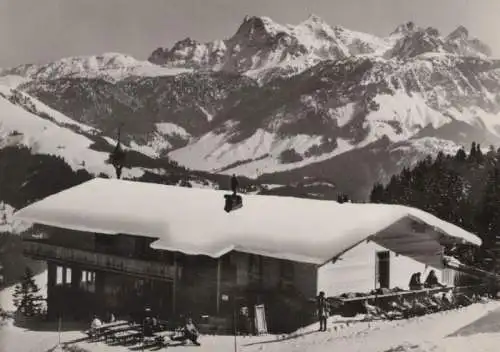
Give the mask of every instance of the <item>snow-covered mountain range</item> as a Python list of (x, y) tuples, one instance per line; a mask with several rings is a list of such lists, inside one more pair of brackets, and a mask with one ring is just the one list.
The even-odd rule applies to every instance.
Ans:
[(351, 30), (338, 26), (333, 27), (316, 15), (312, 15), (299, 25), (281, 25), (266, 17), (246, 17), (236, 33), (228, 39), (215, 41), (208, 43), (201, 43), (189, 38), (177, 42), (171, 49), (157, 48), (148, 59), (152, 62), (170, 67), (189, 68), (240, 73), (265, 81), (277, 76), (291, 76), (301, 72), (323, 61), (344, 59), (356, 56), (394, 58), (411, 58), (427, 52), (446, 53), (487, 57), (491, 52), (487, 46), (474, 38), (469, 38), (468, 30), (461, 26), (445, 37), (440, 36), (439, 31), (433, 28), (421, 28), (410, 22), (400, 26), (390, 35), (384, 38)]
[[(104, 136), (114, 137), (118, 125), (123, 123), (127, 143), (138, 151), (159, 159), (165, 155), (190, 168), (220, 173), (235, 173), (276, 182), (299, 182), (308, 177), (317, 176), (334, 181), (342, 189), (364, 195), (374, 181), (384, 179), (427, 154), (443, 150), (451, 152), (474, 141), (484, 144), (500, 145), (500, 61), (491, 57), (491, 50), (462, 26), (444, 36), (436, 28), (422, 28), (411, 22), (403, 24), (383, 38), (330, 25), (314, 14), (298, 25), (281, 25), (266, 17), (246, 17), (233, 36), (204, 44), (188, 38), (176, 43), (170, 48), (155, 49), (146, 61), (137, 60), (127, 55), (112, 53), (99, 56), (66, 58), (43, 65), (25, 65), (0, 71), (0, 82), (16, 94), (25, 96), (73, 121), (76, 145), (83, 131), (94, 129)], [(72, 141), (62, 143), (69, 149)]]

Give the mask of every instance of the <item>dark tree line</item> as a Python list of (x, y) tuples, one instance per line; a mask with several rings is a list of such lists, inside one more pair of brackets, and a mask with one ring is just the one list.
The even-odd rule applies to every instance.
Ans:
[[(32, 154), (29, 148), (23, 147), (8, 147), (0, 149), (0, 200), (18, 209), (26, 206), (38, 200), (91, 179), (91, 175), (84, 170), (75, 171), (60, 157), (49, 155)], [(18, 234), (0, 233), (0, 263), (3, 279), (0, 283), (0, 288), (17, 282), (22, 275), (26, 266), (32, 269), (35, 274), (44, 268), (41, 263), (22, 256), (22, 241)]]
[(25, 147), (7, 147), (0, 150), (0, 200), (18, 209), (48, 196), (79, 184), (92, 178), (90, 174), (82, 169), (75, 171), (60, 157), (51, 155), (32, 154), (30, 149)]
[(483, 245), (478, 251), (471, 248), (461, 248), (460, 253), (467, 252), (472, 255), (469, 259), (473, 264), (490, 268), (495, 261), (496, 235), (500, 236), (500, 149), (496, 150), (490, 146), (488, 153), (483, 153), (479, 144), (473, 143), (468, 153), (463, 148), (457, 151), (455, 155), (446, 155), (441, 151), (434, 160), (431, 155), (419, 162), (412, 169), (406, 168), (398, 175), (393, 176), (387, 185), (377, 184), (373, 187), (370, 202), (408, 205), (424, 210), (442, 219), (457, 225), (479, 236), (483, 241)]

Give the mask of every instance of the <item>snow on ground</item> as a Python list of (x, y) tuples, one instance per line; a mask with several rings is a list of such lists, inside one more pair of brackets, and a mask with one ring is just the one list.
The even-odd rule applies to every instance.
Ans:
[[(89, 148), (94, 142), (88, 138), (56, 123), (33, 114), (19, 106), (14, 104), (0, 95), (0, 148), (10, 145), (24, 145), (31, 148), (33, 153), (42, 154), (57, 155), (63, 157), (68, 164), (75, 170), (84, 168), (95, 174), (104, 173), (110, 175), (114, 175), (114, 168), (105, 162), (109, 157), (108, 153), (94, 151)], [(125, 177), (140, 177), (144, 172), (138, 168), (132, 169), (124, 169), (123, 173)], [(11, 90), (1, 86), (0, 92), (7, 91)], [(61, 121), (61, 116), (56, 117), (60, 123), (68, 123), (65, 121)]]
[(15, 219), (13, 219), (13, 214), (17, 210), (10, 205), (0, 201), (0, 232), (7, 232), (13, 234), (19, 234), (31, 227), (31, 224)]
[[(476, 304), (456, 311), (444, 312), (407, 320), (370, 322), (358, 319), (333, 317), (329, 320), (328, 331), (323, 333), (317, 332), (318, 325), (314, 324), (290, 335), (268, 335), (236, 338), (237, 351), (254, 352), (328, 352), (332, 351), (353, 352), (455, 352), (497, 352), (500, 339), (500, 328), (497, 321), (500, 317), (500, 303), (495, 301), (484, 304)], [(14, 351), (19, 352), (44, 351), (56, 345), (58, 341), (58, 332), (27, 331), (9, 324), (0, 328), (0, 352)], [(212, 351), (234, 351), (235, 338), (228, 336), (200, 336), (201, 347), (187, 345), (179, 348), (183, 351), (207, 352)], [(74, 345), (91, 352), (121, 352), (130, 351), (131, 346), (111, 346), (101, 343), (75, 342)], [(83, 327), (70, 329), (61, 333), (61, 342), (75, 341), (85, 336), (80, 331)], [(467, 336), (450, 336), (471, 324), (476, 329)]]
[[(457, 311), (445, 312), (407, 320), (389, 322), (385, 321), (375, 322), (355, 322), (346, 327), (346, 322), (330, 323), (329, 333), (311, 333), (319, 326), (313, 325), (296, 338), (266, 345), (262, 348), (248, 349), (270, 352), (276, 351), (299, 352), (299, 351), (320, 352), (332, 350), (350, 352), (383, 352), (399, 346), (410, 346), (421, 345), (425, 347), (420, 351), (434, 351), (434, 349), (426, 349), (427, 345), (433, 347), (443, 345), (446, 336), (492, 311), (500, 307), (500, 302), (492, 302), (487, 304), (477, 304)], [(407, 351), (401, 348), (392, 351)], [(407, 349), (409, 351), (419, 351)]]

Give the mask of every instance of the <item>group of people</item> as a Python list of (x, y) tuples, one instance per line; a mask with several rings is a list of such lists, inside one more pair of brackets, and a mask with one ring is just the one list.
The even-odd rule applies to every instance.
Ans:
[[(422, 274), (419, 272), (413, 274), (410, 279), (409, 286), (410, 290), (419, 290), (425, 288), (447, 287), (445, 285), (441, 284), (438, 279), (435, 270), (431, 270), (428, 275), (424, 283), (421, 282), (421, 278)], [(321, 291), (316, 299), (316, 304), (317, 316), (320, 324), (319, 331), (327, 331), (327, 319), (329, 315), (330, 306), (325, 295), (325, 292)]]
[(446, 285), (441, 284), (438, 279), (434, 270), (431, 270), (428, 275), (424, 283), (422, 285), (421, 278), (422, 274), (419, 272), (413, 273), (410, 279), (409, 286), (410, 291), (411, 290), (420, 290), (424, 288), (429, 288), (446, 287)]
[[(194, 324), (192, 318), (187, 317), (182, 325), (176, 329), (174, 333), (169, 336), (172, 341), (184, 342), (191, 341), (194, 345), (200, 346), (200, 343), (198, 342), (199, 334), (198, 330)], [(151, 308), (145, 308), (142, 318), (142, 330), (144, 338), (155, 338), (155, 333), (159, 327), (159, 320), (152, 313)], [(96, 335), (98, 329), (103, 325), (103, 321), (96, 315), (94, 315), (91, 323), (90, 332), (90, 336), (92, 337)], [(115, 317), (112, 313), (108, 315), (107, 323), (112, 323), (116, 321)]]
[[(199, 333), (196, 327), (193, 322), (192, 318), (186, 317), (183, 324), (175, 330), (175, 332), (169, 336), (171, 341), (185, 342), (190, 341), (195, 345), (200, 346), (200, 344), (198, 341)], [(143, 331), (144, 337), (150, 338), (154, 337), (154, 332), (158, 330), (158, 319), (152, 315), (150, 308), (146, 308), (146, 313), (144, 317), (143, 324)]]

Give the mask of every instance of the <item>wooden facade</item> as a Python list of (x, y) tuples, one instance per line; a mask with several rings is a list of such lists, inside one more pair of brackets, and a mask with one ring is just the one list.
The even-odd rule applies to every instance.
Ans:
[(105, 235), (71, 231), (54, 228), (43, 228), (43, 238), (24, 238), (24, 252), (27, 256), (48, 262), (48, 316), (54, 318), (62, 314), (74, 319), (88, 319), (90, 315), (110, 312), (120, 315), (134, 314), (148, 306), (166, 319), (181, 315), (231, 317), (240, 306), (250, 306), (263, 303), (269, 306), (268, 314), (277, 309), (276, 294), (284, 294), (306, 302), (317, 294), (317, 266), (234, 251), (219, 258), (186, 255), (181, 253), (150, 249), (152, 239), (138, 236), (118, 235)]

